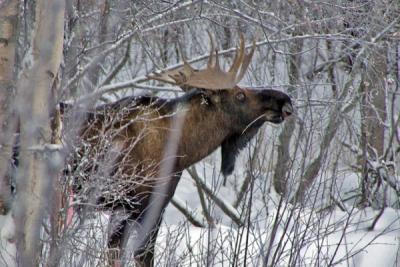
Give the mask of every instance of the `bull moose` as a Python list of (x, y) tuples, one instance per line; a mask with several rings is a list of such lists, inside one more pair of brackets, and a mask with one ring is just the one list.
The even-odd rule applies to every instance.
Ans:
[[(233, 172), (236, 156), (265, 122), (280, 123), (294, 111), (288, 94), (271, 89), (247, 88), (238, 86), (248, 67), (255, 50), (254, 42), (249, 54), (245, 52), (244, 38), (241, 34), (235, 57), (228, 71), (221, 70), (218, 55), (210, 35), (211, 49), (206, 68), (198, 70), (193, 67), (183, 57), (183, 66), (178, 68), (150, 75), (149, 79), (156, 80), (179, 86), (185, 92), (183, 96), (168, 99), (148, 96), (124, 98), (116, 102), (99, 106), (90, 112), (85, 111), (85, 121), (79, 132), (80, 148), (75, 156), (75, 162), (83, 162), (83, 158), (103, 151), (101, 160), (97, 159), (96, 178), (106, 181), (101, 189), (97, 189), (95, 201), (115, 214), (120, 210), (125, 211), (125, 216), (110, 231), (108, 242), (111, 264), (125, 261), (129, 256), (127, 251), (133, 251), (136, 264), (140, 266), (154, 266), (154, 246), (164, 209), (173, 196), (183, 171), (190, 166), (204, 158), (221, 146), (222, 158), (221, 172), (226, 176)], [(129, 250), (129, 235), (134, 230), (139, 233), (132, 250)], [(84, 185), (76, 186), (76, 190), (82, 192)]]

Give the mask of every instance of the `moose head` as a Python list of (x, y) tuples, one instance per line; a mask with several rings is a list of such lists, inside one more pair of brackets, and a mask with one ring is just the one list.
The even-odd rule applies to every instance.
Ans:
[[(150, 75), (149, 78), (179, 86), (186, 92), (194, 92), (201, 97), (200, 103), (207, 107), (201, 110), (201, 114), (210, 113), (214, 116), (218, 114), (220, 119), (214, 126), (216, 130), (225, 127), (229, 132), (221, 143), (222, 161), (221, 171), (225, 176), (231, 174), (234, 168), (234, 164), (235, 158), (240, 149), (244, 148), (247, 143), (255, 134), (260, 126), (268, 121), (277, 124), (283, 122), (285, 118), (289, 116), (293, 113), (293, 109), (290, 97), (282, 92), (270, 89), (262, 88), (253, 89), (237, 86), (244, 76), (252, 59), (256, 47), (254, 41), (251, 49), (249, 53), (245, 53), (245, 44), (243, 34), (240, 34), (240, 44), (234, 59), (228, 71), (222, 70), (220, 66), (218, 51), (215, 47), (211, 34), (208, 32), (210, 40), (211, 49), (206, 68), (198, 70), (193, 67), (187, 62), (186, 58), (182, 56), (183, 66), (178, 68)], [(211, 132), (209, 138), (214, 138)]]

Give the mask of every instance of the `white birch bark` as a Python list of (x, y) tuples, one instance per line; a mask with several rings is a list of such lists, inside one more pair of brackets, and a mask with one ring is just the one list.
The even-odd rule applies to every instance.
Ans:
[[(60, 65), (62, 57), (65, 1), (59, 0), (38, 0), (36, 4), (36, 13), (31, 49), (25, 59), (24, 68), (17, 83), (17, 102), (20, 121), (20, 162), (17, 174), (17, 192), (16, 201), (13, 208), (17, 227), (17, 258), (20, 266), (35, 266), (39, 263), (40, 247), (40, 234), (44, 216), (51, 208), (53, 194), (52, 181), (55, 177), (49, 177), (48, 172), (50, 168), (54, 167), (55, 162), (50, 161), (55, 158), (51, 151), (47, 150), (45, 145), (51, 142), (51, 134), (49, 112), (49, 102), (51, 95), (51, 89)], [(36, 149), (41, 146), (44, 149)]]

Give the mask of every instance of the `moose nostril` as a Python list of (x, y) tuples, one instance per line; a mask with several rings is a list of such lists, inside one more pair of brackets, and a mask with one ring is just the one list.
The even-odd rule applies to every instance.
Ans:
[(282, 108), (282, 113), (284, 118), (288, 117), (289, 116), (293, 113), (293, 108), (291, 104), (287, 103), (286, 102)]

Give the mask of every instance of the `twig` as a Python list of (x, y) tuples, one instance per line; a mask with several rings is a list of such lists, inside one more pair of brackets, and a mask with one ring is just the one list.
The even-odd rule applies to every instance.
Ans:
[[(94, 66), (101, 60), (109, 54), (117, 49), (126, 42), (130, 40), (134, 35), (140, 31), (145, 32), (151, 31), (170, 25), (168, 24), (163, 24), (147, 29), (141, 31), (140, 26), (136, 25), (134, 29), (130, 30), (123, 34), (121, 38), (108, 48), (104, 50), (96, 56), (71, 78), (68, 82), (62, 89), (61, 91), (63, 91), (71, 86), (76, 83), (79, 79), (83, 77), (84, 74)], [(147, 22), (147, 24), (151, 24), (161, 19), (169, 14), (174, 11), (187, 7), (196, 3), (198, 1), (188, 1), (180, 5), (176, 6), (161, 14), (159, 14), (152, 19)]]
[(194, 213), (194, 212), (189, 210), (188, 208), (183, 205), (181, 200), (176, 196), (175, 196), (171, 199), (171, 203), (187, 218), (190, 223), (197, 227), (205, 228), (206, 226), (197, 218), (193, 215)]
[(383, 206), (380, 210), (378, 214), (374, 219), (372, 223), (367, 229), (369, 231), (373, 231), (377, 223), (383, 214), (385, 209), (385, 206)]
[(114, 68), (101, 83), (101, 86), (103, 86), (110, 83), (112, 79), (116, 76), (121, 69), (126, 63), (129, 57), (130, 53), (130, 43), (129, 41), (126, 50), (122, 59), (118, 62)]
[(202, 180), (199, 176), (193, 175), (192, 174), (192, 178), (196, 181), (195, 182), (199, 184), (208, 196), (214, 201), (217, 206), (221, 208), (221, 210), (233, 220), (238, 226), (242, 226), (246, 224), (241, 220), (240, 216), (235, 208), (225, 201), (218, 197), (208, 184)]
[[(117, 91), (121, 89), (132, 87), (143, 89), (143, 85), (138, 85), (151, 80), (146, 76), (140, 76), (130, 80), (114, 84), (103, 86), (94, 92), (84, 96), (81, 99), (83, 100), (96, 98), (101, 96), (104, 94)], [(309, 39), (313, 39), (340, 38), (336, 36), (338, 35), (331, 34), (327, 35), (309, 35), (297, 36), (286, 38), (274, 40), (265, 40), (256, 42), (255, 46), (257, 47), (269, 44), (279, 43), (286, 42), (294, 40)], [(209, 54), (208, 52), (204, 54), (187, 61), (189, 63), (195, 63), (209, 58)], [(219, 55), (223, 55), (231, 53), (236, 51), (236, 47), (231, 47), (231, 48), (224, 50), (219, 51)], [(183, 62), (172, 65), (163, 69), (165, 71), (175, 69), (183, 66)], [(250, 44), (245, 46), (246, 49), (252, 47), (252, 44)], [(174, 89), (170, 87), (166, 90), (175, 91), (179, 91)], [(161, 90), (162, 88), (161, 86), (155, 90)], [(346, 40), (349, 38), (345, 38)]]
[[(199, 195), (200, 202), (202, 207), (204, 216), (205, 216), (207, 221), (210, 226), (214, 227), (215, 225), (214, 220), (211, 215), (207, 206), (206, 203), (203, 191), (200, 184), (194, 179), (196, 183), (197, 190)], [(188, 171), (188, 172), (192, 177), (192, 175), (196, 175), (198, 178), (198, 174), (194, 165)]]

